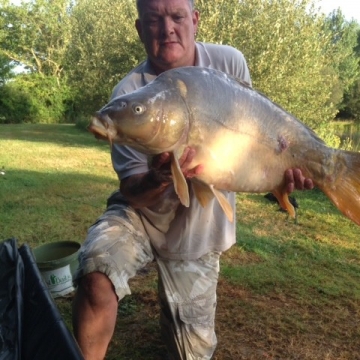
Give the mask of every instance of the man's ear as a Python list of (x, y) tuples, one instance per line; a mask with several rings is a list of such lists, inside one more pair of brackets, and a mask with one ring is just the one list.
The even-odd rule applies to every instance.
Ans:
[(194, 10), (192, 15), (193, 21), (194, 30), (195, 34), (196, 34), (198, 26), (200, 14), (198, 10)]
[(142, 42), (143, 42), (142, 33), (142, 25), (140, 20), (138, 19), (136, 19), (135, 22), (135, 27), (137, 31), (139, 37)]

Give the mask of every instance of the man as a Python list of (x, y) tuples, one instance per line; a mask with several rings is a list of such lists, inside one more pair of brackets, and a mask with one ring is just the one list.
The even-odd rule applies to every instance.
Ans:
[[(215, 307), (220, 254), (235, 243), (235, 221), (231, 224), (215, 200), (205, 208), (201, 207), (190, 190), (190, 207), (186, 208), (180, 204), (174, 190), (169, 172), (169, 153), (156, 156), (149, 168), (147, 157), (127, 147), (114, 146), (112, 152), (113, 165), (121, 180), (120, 189), (109, 198), (107, 210), (90, 229), (79, 257), (80, 264), (76, 278), (78, 287), (74, 302), (73, 315), (74, 333), (86, 359), (103, 359), (114, 331), (118, 303), (126, 294), (130, 294), (128, 279), (155, 258), (158, 266), (161, 331), (171, 359), (210, 359), (216, 347), (216, 338), (214, 330)], [(193, 0), (137, 0), (138, 16), (135, 25), (148, 56), (146, 61), (130, 72), (114, 89), (112, 98), (132, 91), (147, 84), (163, 71), (182, 66), (206, 66), (227, 72), (251, 84), (249, 72), (243, 55), (232, 47), (194, 42), (200, 14), (194, 8)], [(312, 188), (312, 181), (304, 178), (299, 170), (288, 170), (285, 175), (289, 192), (295, 189)], [(180, 166), (187, 179), (202, 172), (202, 165), (192, 169), (188, 167), (194, 155), (194, 149), (187, 147), (180, 159)], [(224, 192), (231, 204), (235, 205), (235, 194)]]

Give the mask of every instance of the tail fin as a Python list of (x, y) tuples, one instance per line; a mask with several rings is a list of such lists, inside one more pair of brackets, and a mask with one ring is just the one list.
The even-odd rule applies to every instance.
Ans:
[(316, 184), (330, 199), (340, 211), (358, 225), (360, 225), (360, 153), (347, 151), (338, 151), (337, 161), (334, 164), (333, 174), (327, 176), (322, 183)]

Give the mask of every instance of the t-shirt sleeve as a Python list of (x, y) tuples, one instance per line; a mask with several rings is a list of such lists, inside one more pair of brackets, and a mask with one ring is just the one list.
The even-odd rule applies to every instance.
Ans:
[(251, 78), (247, 62), (242, 52), (235, 48), (231, 46), (225, 45), (209, 44), (205, 44), (208, 55), (210, 59), (210, 67), (222, 71), (239, 79), (245, 82), (250, 86), (252, 85)]
[(144, 173), (148, 171), (148, 159), (146, 155), (139, 152), (127, 146), (122, 146), (114, 144), (112, 147), (111, 155), (113, 166), (120, 180), (133, 175)]
[(250, 86), (252, 85), (251, 77), (247, 63), (243, 53), (233, 47), (225, 46), (227, 50), (227, 58), (225, 64), (224, 64), (226, 69), (229, 74), (236, 77), (241, 80), (245, 82)]
[(239, 54), (236, 56), (235, 61), (237, 63), (236, 68), (237, 74), (234, 76), (236, 76), (240, 79), (245, 82), (250, 86), (252, 86), (252, 83), (250, 74), (245, 57), (244, 56), (240, 51), (236, 50)]

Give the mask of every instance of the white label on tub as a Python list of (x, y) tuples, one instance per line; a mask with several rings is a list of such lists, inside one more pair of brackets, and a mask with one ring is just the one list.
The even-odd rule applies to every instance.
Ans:
[(73, 291), (74, 289), (72, 281), (72, 277), (70, 269), (70, 264), (60, 268), (47, 271), (40, 271), (51, 293), (54, 297), (59, 296), (63, 296)]

